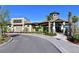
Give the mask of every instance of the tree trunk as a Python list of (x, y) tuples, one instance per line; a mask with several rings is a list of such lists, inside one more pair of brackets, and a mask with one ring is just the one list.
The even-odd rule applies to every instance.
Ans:
[(1, 24), (1, 34), (3, 37), (3, 28)]
[(77, 33), (76, 32), (75, 22), (74, 24), (73, 27), (74, 25), (74, 30), (73, 34)]

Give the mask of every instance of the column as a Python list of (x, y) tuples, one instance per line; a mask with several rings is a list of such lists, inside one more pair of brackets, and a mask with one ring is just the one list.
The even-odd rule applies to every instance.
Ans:
[(65, 29), (66, 31), (65, 26), (65, 22), (63, 22), (63, 34), (65, 34)]
[(50, 34), (51, 31), (51, 22), (48, 22), (48, 30)]
[(23, 18), (22, 21), (22, 32), (24, 32), (24, 26), (25, 28), (24, 20)]
[(63, 32), (63, 24), (61, 24), (61, 32)]
[(14, 32), (14, 30), (13, 26), (14, 24), (12, 19), (11, 22), (11, 32)]
[(11, 32), (14, 32), (13, 23), (11, 25)]
[(53, 22), (53, 33), (56, 33), (55, 22)]
[(24, 24), (22, 24), (22, 32), (24, 32)]
[(30, 25), (29, 28), (29, 32), (32, 32), (32, 25)]

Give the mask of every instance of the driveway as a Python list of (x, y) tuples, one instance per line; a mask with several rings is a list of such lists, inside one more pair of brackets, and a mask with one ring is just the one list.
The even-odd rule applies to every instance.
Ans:
[(5, 45), (0, 47), (0, 53), (60, 53), (60, 51), (50, 42), (44, 39), (38, 37), (27, 35), (17, 35), (19, 36), (14, 36), (12, 41), (9, 43)]

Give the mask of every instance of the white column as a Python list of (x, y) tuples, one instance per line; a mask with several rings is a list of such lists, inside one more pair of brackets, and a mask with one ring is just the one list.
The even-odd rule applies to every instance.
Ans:
[(11, 23), (11, 31), (14, 32), (13, 23)]
[(24, 19), (22, 19), (22, 32), (24, 32)]
[(63, 23), (61, 26), (61, 30), (63, 33)]
[(64, 34), (66, 29), (65, 29), (64, 25), (65, 27), (65, 22), (63, 22), (63, 34)]
[(48, 30), (50, 34), (51, 31), (51, 22), (48, 22)]
[(29, 32), (32, 32), (32, 25), (30, 25), (29, 28)]
[(24, 24), (22, 24), (22, 33), (24, 30)]
[(14, 32), (14, 26), (13, 19), (11, 19), (11, 31)]
[(56, 33), (55, 22), (53, 22), (53, 33)]

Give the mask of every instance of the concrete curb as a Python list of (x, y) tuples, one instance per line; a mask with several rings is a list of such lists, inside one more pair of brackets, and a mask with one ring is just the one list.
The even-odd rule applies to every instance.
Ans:
[(12, 36), (8, 41), (2, 44), (0, 44), (0, 47), (5, 45), (12, 41), (12, 39), (13, 41)]

